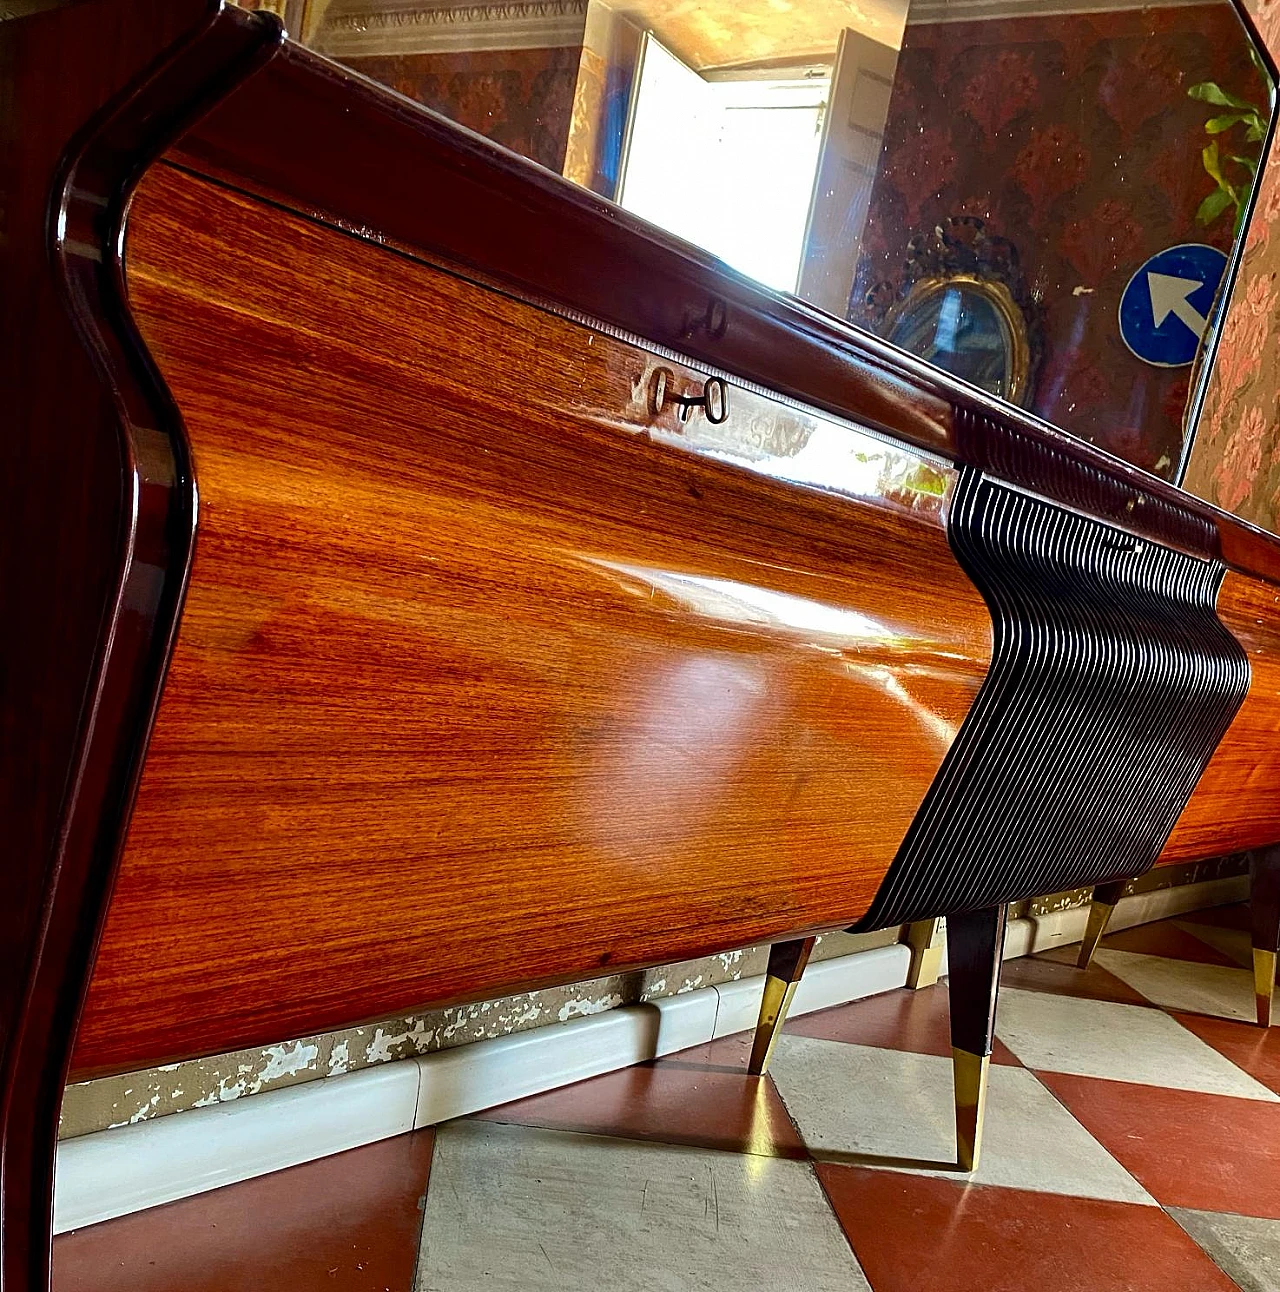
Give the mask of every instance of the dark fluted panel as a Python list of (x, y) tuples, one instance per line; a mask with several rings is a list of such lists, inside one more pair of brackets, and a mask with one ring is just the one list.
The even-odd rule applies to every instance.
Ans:
[(1214, 607), (1225, 566), (1133, 536), (966, 470), (956, 493), (949, 535), (958, 559), (985, 597), (995, 623), (995, 649), (989, 674), (861, 927), (874, 928), (1141, 873), (1152, 865), (1249, 687), (1249, 665), (1244, 651), (1217, 619)]
[(1036, 493), (1101, 520), (1114, 522), (1133, 532), (1197, 556), (1213, 559), (1222, 556), (1219, 530), (1207, 517), (1118, 475), (1106, 473), (1095, 464), (1079, 460), (1066, 436), (1058, 435), (1058, 443), (1029, 434), (1025, 429), (958, 407), (953, 425), (959, 459), (1004, 481), (1033, 489)]

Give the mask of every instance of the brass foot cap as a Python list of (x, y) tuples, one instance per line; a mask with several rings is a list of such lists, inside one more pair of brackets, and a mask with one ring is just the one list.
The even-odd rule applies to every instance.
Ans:
[(1258, 1024), (1262, 1027), (1270, 1027), (1271, 1021), (1277, 963), (1277, 952), (1253, 949), (1253, 962), (1255, 982), (1255, 993)]
[(765, 982), (761, 1011), (754, 1038), (748, 1069), (749, 1075), (762, 1075), (767, 1071), (777, 1040), (799, 982), (790, 982), (770, 975)]
[(1076, 967), (1083, 969), (1088, 968), (1099, 943), (1106, 930), (1114, 909), (1114, 904), (1094, 901), (1090, 908), (1086, 930), (1081, 944)]
[(955, 1095), (955, 1110), (958, 1164), (961, 1170), (971, 1173), (977, 1169), (980, 1157), (986, 1099), (989, 1080), (990, 1054), (981, 1056), (954, 1047), (952, 1051)]

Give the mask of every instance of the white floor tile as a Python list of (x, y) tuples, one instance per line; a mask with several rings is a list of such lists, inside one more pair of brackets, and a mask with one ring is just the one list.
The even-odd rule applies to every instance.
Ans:
[(714, 1292), (794, 1292), (871, 1292), (808, 1163), (478, 1122), (454, 1122), (439, 1129), (428, 1194), (419, 1271), (419, 1292)]
[(1000, 992), (996, 1023), (997, 1035), (1024, 1064), (1033, 1069), (1279, 1102), (1280, 1098), (1162, 1011), (1146, 1007), (1010, 989)]
[[(954, 1110), (951, 1059), (783, 1034), (770, 1071), (809, 1149), (826, 1158), (907, 1169), (902, 1159), (939, 1165), (925, 1172), (963, 1179), (945, 1165), (955, 1162)], [(993, 1064), (981, 1165), (972, 1179), (977, 1183), (1154, 1205), (1146, 1192), (1027, 1070)]]
[(1168, 1008), (1251, 1022), (1257, 1019), (1252, 974), (1246, 970), (1100, 948), (1095, 954), (1095, 962), (1123, 980), (1155, 1004)]
[(1245, 1292), (1280, 1292), (1280, 1221), (1235, 1215), (1170, 1208), (1170, 1213), (1181, 1226)]

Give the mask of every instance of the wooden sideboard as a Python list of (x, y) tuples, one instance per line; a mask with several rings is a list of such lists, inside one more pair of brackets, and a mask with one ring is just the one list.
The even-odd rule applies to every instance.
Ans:
[[(281, 1040), (379, 1017), (769, 941), (775, 982), (794, 983), (816, 932), (949, 917), (961, 1158), (975, 1158), (1006, 902), (1071, 884), (1115, 883), (1158, 864), (1280, 843), (1276, 795), (1280, 542), (788, 297), (768, 291), (638, 219), (285, 40), (273, 18), (192, 0), (88, 1), (0, 24), (0, 66), (16, 124), (0, 155), (0, 304), (6, 324), (0, 513), (6, 630), (0, 782), (13, 897), (0, 913), (3, 1056), (2, 1292), (46, 1285), (57, 1110), (64, 1081)], [(724, 418), (707, 416), (708, 382), (725, 394)]]

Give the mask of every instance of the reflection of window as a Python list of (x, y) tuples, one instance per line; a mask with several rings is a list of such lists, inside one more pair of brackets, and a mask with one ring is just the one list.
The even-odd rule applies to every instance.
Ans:
[(779, 290), (795, 290), (818, 154), (826, 80), (707, 79), (688, 67), (650, 36), (646, 39), (635, 92), (619, 197), (622, 206), (717, 254), (734, 267)]

